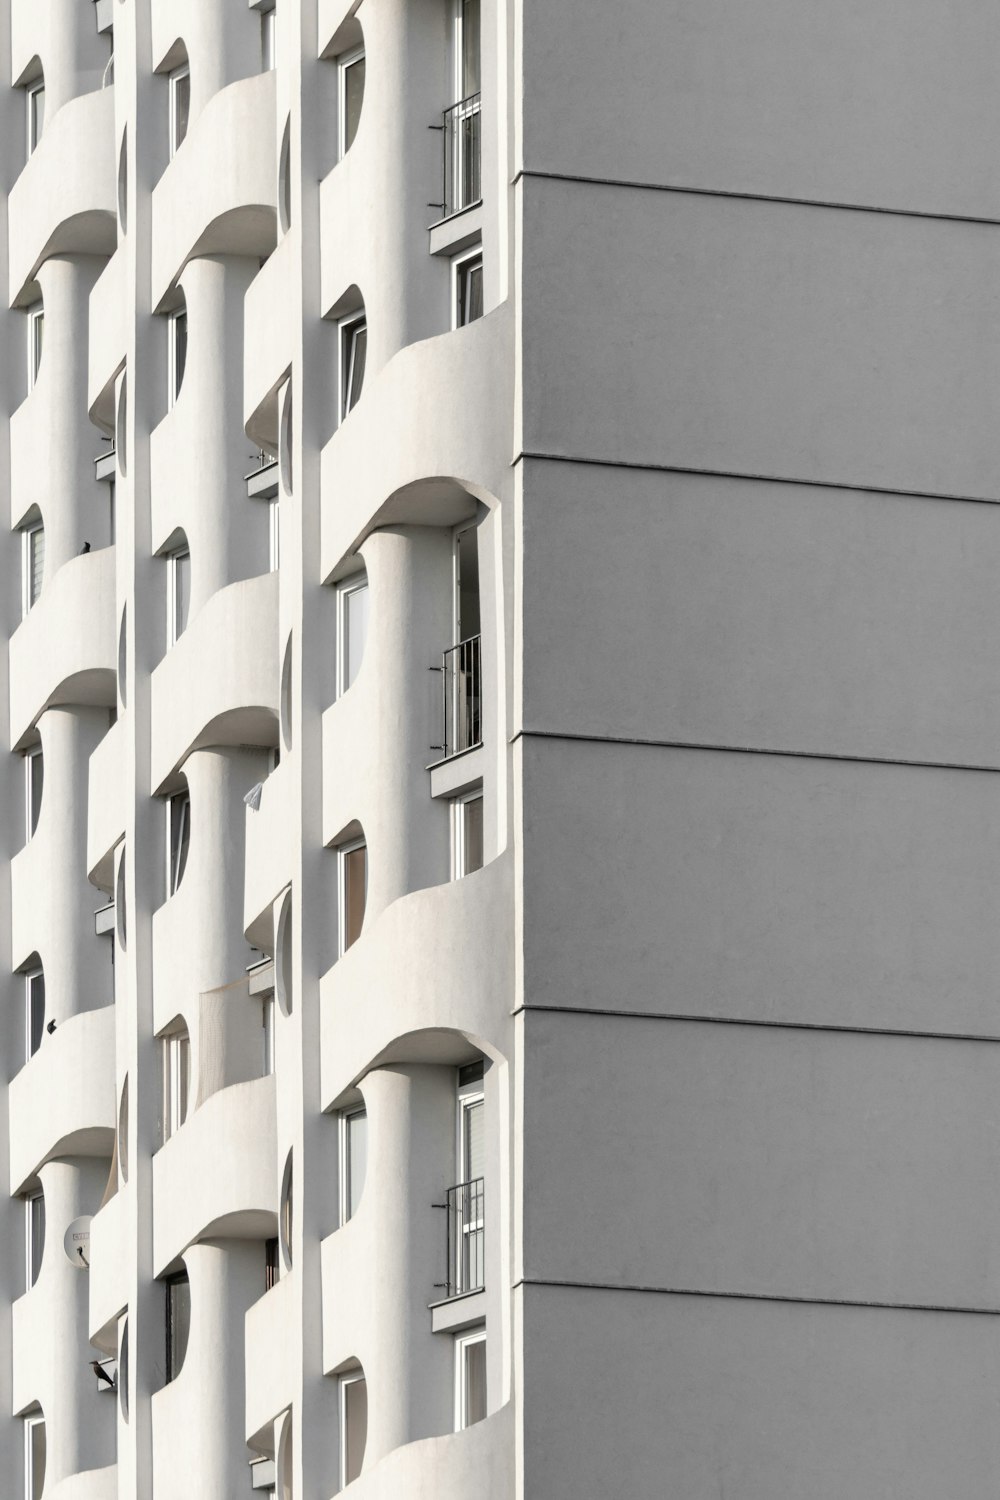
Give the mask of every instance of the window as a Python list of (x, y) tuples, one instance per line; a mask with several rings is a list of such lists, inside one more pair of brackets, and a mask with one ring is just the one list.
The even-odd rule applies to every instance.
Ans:
[(184, 545), (168, 555), (169, 582), (168, 609), (168, 645), (174, 645), (187, 627), (190, 605), (191, 579), (191, 562), (189, 549)]
[(366, 1176), (368, 1131), (366, 1110), (363, 1106), (357, 1109), (346, 1111), (340, 1115), (340, 1220), (343, 1225), (355, 1215), (360, 1202)]
[(280, 521), (279, 498), (276, 494), (268, 502), (269, 540), (269, 571), (275, 571), (279, 568), (280, 560)]
[(31, 156), (39, 143), (44, 127), (45, 105), (45, 85), (43, 79), (39, 79), (28, 85), (26, 92), (27, 122), (27, 157)]
[(455, 1431), (462, 1430), (485, 1418), (487, 1414), (486, 1385), (487, 1380), (486, 1359), (486, 1331), (482, 1328), (455, 1338)]
[(367, 342), (366, 315), (362, 313), (345, 320), (340, 324), (341, 338), (341, 420), (355, 407), (361, 393), (365, 374)]
[(44, 306), (40, 301), (28, 309), (28, 384), (29, 390), (34, 387), (39, 373), (43, 350), (44, 330)]
[(265, 1291), (269, 1290), (279, 1281), (279, 1243), (277, 1237), (265, 1240)]
[(190, 796), (187, 790), (177, 793), (167, 799), (167, 896), (171, 896), (177, 891), (184, 874), (188, 854), (190, 834)]
[(26, 1285), (28, 1290), (36, 1284), (41, 1267), (45, 1238), (45, 1203), (43, 1191), (39, 1188), (25, 1198), (26, 1249)]
[(338, 591), (338, 635), (337, 690), (338, 696), (346, 692), (356, 679), (362, 662), (368, 631), (370, 597), (367, 576), (360, 575), (341, 585)]
[(367, 1387), (363, 1372), (359, 1370), (348, 1373), (340, 1377), (340, 1449), (341, 1489), (359, 1477), (362, 1469), (367, 1435)]
[(262, 13), (260, 18), (261, 32), (261, 46), (262, 72), (268, 72), (276, 67), (276, 11), (274, 7)]
[(294, 1203), (293, 1196), (294, 1181), (293, 1152), (289, 1150), (284, 1166), (278, 1216), (279, 1244), (282, 1259), (286, 1269), (290, 1270), (293, 1262)]
[(45, 537), (43, 524), (39, 518), (22, 529), (22, 583), (23, 587), (22, 606), (23, 615), (26, 616), (38, 601), (42, 590), (45, 554)]
[(190, 106), (190, 74), (189, 67), (186, 63), (169, 74), (169, 136), (170, 158), (174, 156), (185, 138), (188, 129)]
[(187, 313), (185, 308), (174, 312), (168, 317), (168, 406), (172, 408), (178, 398), (183, 380), (186, 362), (187, 342)]
[(480, 0), (453, 0), (452, 46), (454, 104), (445, 112), (444, 125), (445, 172), (444, 213), (446, 217), (464, 210), (481, 200), (481, 129)]
[(262, 1076), (268, 1076), (274, 1072), (274, 1047), (275, 1001), (274, 992), (272, 991), (263, 996), (262, 1007)]
[(482, 868), (484, 862), (483, 847), (483, 794), (481, 787), (462, 796), (452, 802), (452, 866), (453, 878), (457, 879), (470, 874)]
[(165, 1285), (166, 1379), (168, 1383), (177, 1378), (183, 1365), (187, 1349), (190, 1330), (191, 1304), (189, 1279), (186, 1270), (168, 1278)]
[(25, 772), (25, 805), (26, 841), (33, 837), (37, 829), (40, 814), (44, 777), (44, 761), (42, 749), (39, 745), (27, 751), (24, 758)]
[(26, 1500), (41, 1500), (45, 1484), (46, 1458), (46, 1439), (44, 1418), (40, 1414), (28, 1416), (24, 1419), (25, 1439), (25, 1454), (24, 1463)]
[(186, 1029), (182, 1028), (161, 1038), (163, 1073), (163, 1139), (164, 1145), (185, 1121), (188, 1111), (190, 1072), (190, 1038)]
[(453, 327), (463, 327), (483, 317), (483, 257), (481, 245), (452, 260), (453, 286)]
[(481, 43), (480, 0), (455, 0), (454, 23), (454, 56), (456, 99), (460, 101), (478, 93), (481, 87)]
[(482, 1062), (460, 1069), (458, 1078), (457, 1111), (457, 1188), (455, 1196), (455, 1221), (453, 1285), (457, 1294), (477, 1290), (485, 1285), (484, 1171), (485, 1165), (485, 1107), (483, 1081), (483, 1066)]
[(350, 948), (360, 935), (364, 920), (367, 890), (367, 849), (363, 839), (342, 846), (338, 851), (339, 859), (340, 918), (339, 925), (340, 950), (342, 954)]
[(26, 1034), (26, 1061), (30, 1059), (40, 1048), (44, 1031), (45, 1005), (45, 982), (43, 969), (39, 967), (25, 973)]
[(365, 53), (363, 47), (344, 55), (339, 60), (339, 153), (342, 158), (354, 142), (360, 120), (365, 84)]
[(116, 541), (116, 484), (113, 478), (108, 485), (109, 509), (109, 518), (110, 544), (114, 545)]

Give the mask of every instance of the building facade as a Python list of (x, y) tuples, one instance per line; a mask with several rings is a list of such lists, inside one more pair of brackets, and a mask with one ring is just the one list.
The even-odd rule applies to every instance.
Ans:
[(733, 0), (0, 0), (0, 489), (10, 502), (0, 554), (0, 1471), (3, 1500), (316, 1500), (481, 1495), (491, 1500), (985, 1498), (1000, 1484), (1000, 1140), (993, 1122), (1000, 1085), (1000, 705), (992, 624), (1000, 621), (1000, 239), (1000, 14), (988, 4)]

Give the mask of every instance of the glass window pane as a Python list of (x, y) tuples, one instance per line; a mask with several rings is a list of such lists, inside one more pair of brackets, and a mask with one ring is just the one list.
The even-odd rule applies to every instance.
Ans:
[(190, 799), (187, 793), (179, 793), (170, 799), (170, 871), (169, 894), (173, 894), (178, 889), (184, 874), (188, 854), (190, 831)]
[(463, 1353), (464, 1375), (464, 1425), (469, 1426), (485, 1418), (487, 1413), (486, 1400), (486, 1341), (482, 1339), (464, 1345)]
[(46, 1460), (46, 1438), (44, 1421), (31, 1422), (29, 1428), (30, 1500), (41, 1500), (45, 1482)]
[(344, 600), (343, 618), (344, 636), (342, 676), (345, 691), (356, 680), (361, 664), (367, 639), (370, 597), (368, 585), (365, 584), (346, 593)]
[(37, 527), (29, 533), (29, 565), (30, 569), (29, 586), (29, 598), (31, 606), (36, 603), (41, 594), (44, 569), (45, 547), (44, 528)]
[(28, 977), (28, 1033), (29, 1057), (34, 1055), (40, 1047), (43, 1035), (45, 1008), (45, 983), (43, 974), (39, 973)]
[(345, 398), (345, 414), (351, 410), (359, 399), (363, 386), (366, 362), (367, 334), (366, 322), (354, 325), (348, 330), (347, 345), (347, 376)]
[(463, 1105), (463, 1161), (461, 1165), (465, 1181), (484, 1177), (485, 1137), (484, 1124), (485, 1118), (484, 1101), (480, 1099)]
[(190, 1329), (190, 1288), (188, 1279), (186, 1275), (167, 1283), (167, 1380), (171, 1381), (180, 1373), (186, 1353)]
[(347, 1136), (347, 1195), (348, 1217), (353, 1217), (360, 1203), (365, 1181), (367, 1162), (367, 1116), (365, 1112), (357, 1112), (347, 1116), (346, 1124)]
[(28, 1207), (29, 1219), (29, 1240), (30, 1256), (29, 1273), (30, 1277), (29, 1286), (34, 1285), (40, 1272), (45, 1242), (45, 1203), (43, 1194), (39, 1193), (29, 1199)]
[(172, 398), (176, 399), (180, 391), (184, 375), (186, 361), (187, 339), (187, 312), (176, 313), (172, 320), (173, 350), (173, 383)]
[(344, 944), (345, 950), (355, 942), (361, 933), (365, 914), (367, 867), (367, 850), (362, 846), (346, 853), (343, 858), (344, 878)]
[(178, 1126), (186, 1120), (188, 1109), (190, 1069), (190, 1040), (187, 1034), (178, 1037), (176, 1043), (177, 1092)]
[(173, 123), (173, 150), (176, 151), (185, 138), (188, 128), (190, 104), (190, 75), (186, 72), (172, 80), (174, 104)]
[(40, 812), (44, 779), (44, 758), (41, 751), (28, 756), (26, 764), (29, 778), (29, 790), (28, 794), (29, 808), (29, 836), (34, 835), (37, 828)]
[(190, 601), (190, 554), (185, 552), (174, 555), (173, 562), (174, 583), (173, 608), (174, 640), (178, 639), (187, 627)]
[(344, 69), (344, 151), (349, 150), (356, 136), (361, 114), (365, 83), (365, 58), (362, 57)]
[(462, 0), (461, 17), (462, 42), (461, 77), (462, 99), (480, 91), (481, 82), (480, 63), (480, 0)]
[(483, 864), (483, 798), (479, 797), (462, 804), (463, 828), (463, 864), (462, 873), (467, 875), (482, 868)]
[(363, 1463), (367, 1432), (367, 1387), (364, 1378), (344, 1383), (344, 1483), (349, 1484), (360, 1475)]

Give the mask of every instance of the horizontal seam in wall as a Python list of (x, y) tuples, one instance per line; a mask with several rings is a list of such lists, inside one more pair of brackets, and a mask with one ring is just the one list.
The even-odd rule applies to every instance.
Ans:
[(805, 759), (877, 766), (965, 772), (990, 775), (1000, 773), (1000, 765), (950, 762), (857, 755), (827, 751), (814, 751), (758, 746), (661, 739), (578, 732), (522, 728), (509, 737), (508, 744), (512, 746), (521, 738), (618, 745), (624, 747), (693, 751), (784, 758)]
[(520, 168), (511, 179), (509, 184), (514, 188), (523, 178), (588, 186), (769, 203), (800, 207), (918, 219), (933, 222), (965, 224), (986, 227), (1000, 227), (1000, 218), (981, 215), (951, 213), (833, 200), (825, 200), (741, 190), (598, 176), (525, 168)]
[(589, 1017), (719, 1026), (746, 1027), (769, 1030), (787, 1030), (937, 1041), (999, 1044), (1000, 1035), (938, 1031), (805, 1021), (780, 1018), (739, 1017), (720, 1014), (693, 1014), (682, 1012), (641, 1011), (616, 1008), (542, 1004), (523, 1002), (510, 1011), (511, 1018), (524, 1014), (542, 1014), (563, 1017)]
[(585, 1290), (652, 1295), (750, 1301), (812, 1306), (840, 1307), (868, 1310), (939, 1313), (993, 1317), (1000, 1316), (1000, 1308), (977, 1306), (874, 1301), (704, 1289), (698, 1288), (615, 1284), (596, 1282), (524, 1277), (512, 1283), (512, 1290), (524, 1287)]
[(621, 470), (712, 478), (752, 483), (761, 483), (924, 500), (994, 506), (1000, 505), (1000, 496), (974, 495), (918, 490), (859, 483), (693, 466), (585, 456), (528, 450), (520, 450), (511, 460), (512, 469), (525, 460)]

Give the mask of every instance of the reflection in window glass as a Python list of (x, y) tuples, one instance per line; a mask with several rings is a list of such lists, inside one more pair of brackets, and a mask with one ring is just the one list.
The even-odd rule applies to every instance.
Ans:
[(360, 1476), (363, 1464), (367, 1433), (367, 1421), (368, 1409), (366, 1380), (362, 1374), (341, 1377), (341, 1486), (346, 1486)]
[(191, 1310), (190, 1287), (187, 1272), (185, 1271), (169, 1278), (166, 1284), (166, 1379), (168, 1384), (178, 1376), (183, 1366), (189, 1339)]

